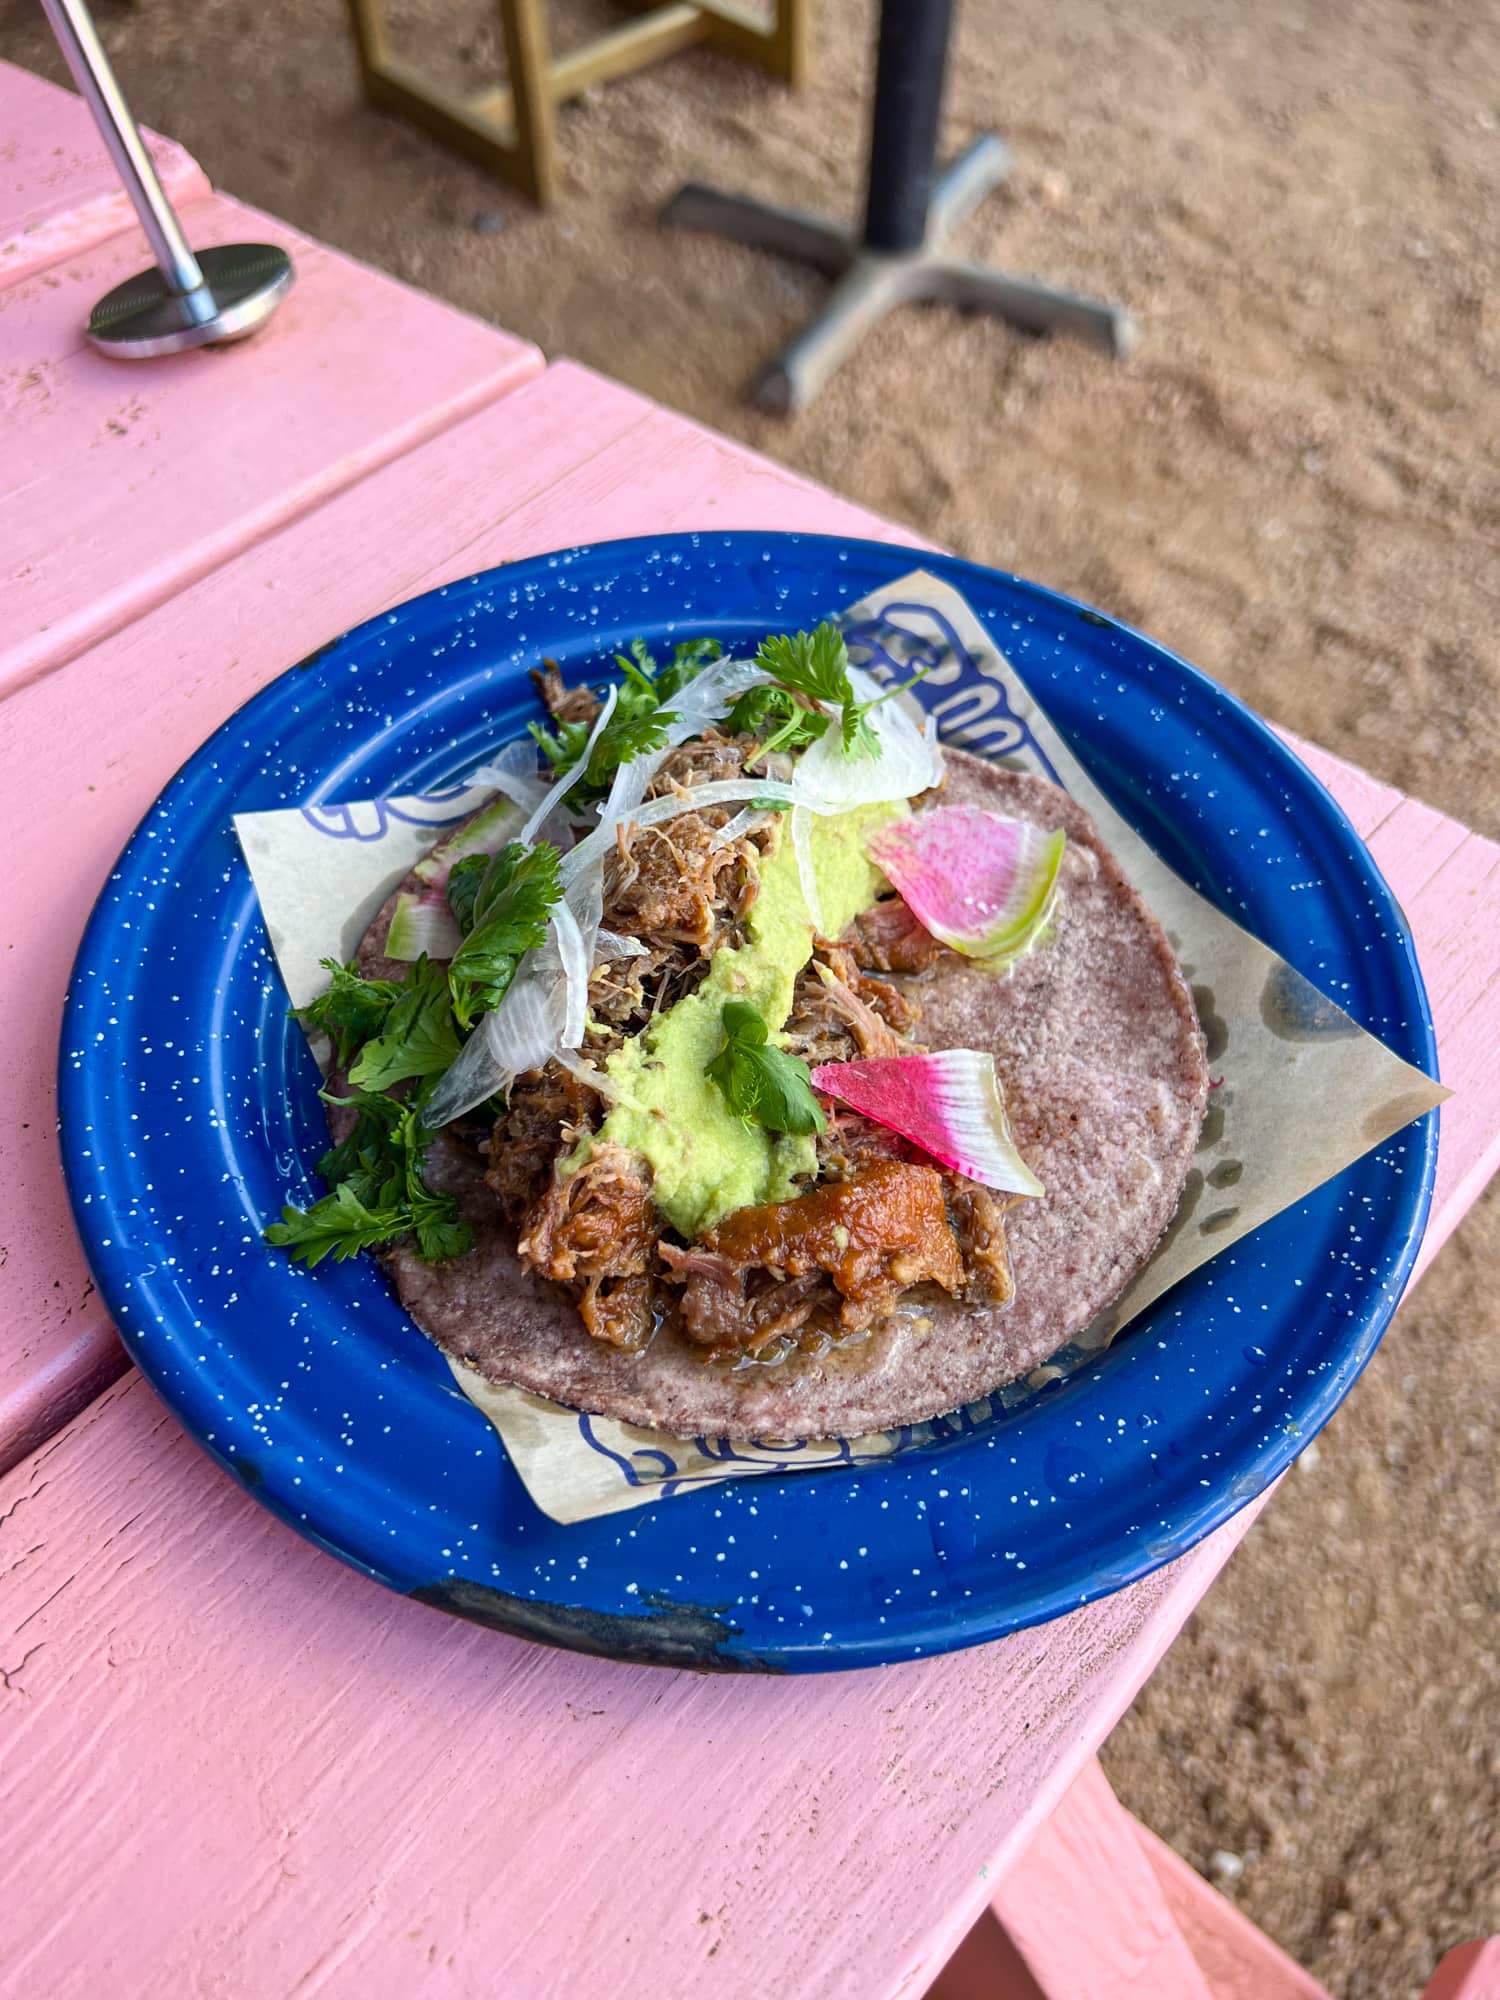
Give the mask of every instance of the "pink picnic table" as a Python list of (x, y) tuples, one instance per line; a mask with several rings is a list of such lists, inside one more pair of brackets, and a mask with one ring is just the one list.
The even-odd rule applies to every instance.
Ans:
[[(243, 347), (129, 367), (92, 354), (79, 331), (91, 301), (145, 260), (74, 99), (0, 64), (0, 292), (0, 559), (0, 851), (6, 856), (0, 1030), (10, 1107), (0, 1131), (0, 1476), (0, 1991), (40, 1995), (566, 1995), (634, 1990), (663, 1994), (946, 1995), (1316, 1995), (1319, 1989), (1118, 1806), (1093, 1756), (1259, 1510), (1254, 1505), (1169, 1569), (1059, 1622), (960, 1656), (801, 1682), (711, 1680), (558, 1654), (467, 1626), (381, 1591), (301, 1541), (212, 1469), (131, 1368), (95, 1292), (70, 1222), (56, 1147), (52, 1076), (65, 977), (90, 905), (135, 821), (182, 760), (247, 696), (336, 632), (449, 577), (573, 542), (684, 527), (785, 528), (907, 539), (860, 509), (587, 371), (428, 300), (215, 194), (181, 150), (154, 140), (193, 240), (261, 234), (292, 249), (299, 282), (265, 332)], [(1426, 1264), (1500, 1160), (1500, 849), (1322, 751), (1300, 744), (1386, 869), (1418, 938), (1451, 1085)], [(1447, 1964), (1445, 1993), (1493, 1991), (1494, 1946)]]

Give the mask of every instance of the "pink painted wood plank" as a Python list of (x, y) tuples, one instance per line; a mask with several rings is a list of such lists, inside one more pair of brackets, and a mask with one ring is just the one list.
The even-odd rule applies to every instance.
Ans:
[(19, 1994), (196, 1992), (207, 1966), (224, 1994), (356, 1993), (378, 2000), (558, 1997), (630, 1989), (724, 2000), (791, 1987), (799, 2000), (920, 1995), (1161, 1654), (1237, 1539), (1221, 1532), (1170, 1571), (1049, 1627), (967, 1654), (905, 1668), (797, 1682), (677, 1675), (558, 1654), (455, 1622), (382, 1591), (301, 1542), (213, 1468), (132, 1372), (0, 1484), (0, 1763), (7, 1789), (0, 1825), (0, 1959)]
[(1146, 1827), (1132, 1820), (1135, 1836), (1156, 1877), (1171, 1914), (1204, 1975), (1215, 2000), (1329, 2000), (1325, 1989), (1215, 1890), (1168, 1845)]
[[(211, 1956), (226, 1991), (368, 1985), (372, 1994), (536, 1993), (609, 1988), (628, 1949), (633, 1974), (734, 1997), (799, 1967), (798, 1995), (921, 1993), (1165, 1648), (1258, 1509), (1253, 1506), (1172, 1569), (1054, 1626), (951, 1660), (824, 1683), (706, 1683), (543, 1653), (397, 1602), (300, 1544), (207, 1466), (132, 1375), (0, 1482), (0, 1665), (21, 1701), (0, 1700), (0, 1757), (21, 1809), (0, 1817), (0, 1950), (32, 1991), (98, 1990), (102, 1967), (117, 1990), (179, 1988)], [(854, 508), (565, 366), (275, 534), (4, 707), (40, 734), (97, 707), (105, 790), (72, 799), (91, 837), (62, 835), (59, 964), (124, 828), (180, 755), (248, 690), (342, 625), (442, 575), (581, 538), (699, 521), (885, 533)], [(3, 1185), (53, 1180), (30, 1218), (30, 1301), (69, 1237), (49, 1153), (36, 1151)], [(138, 718), (143, 689), (171, 687), (148, 728)], [(147, 1867), (173, 1892), (143, 1905), (136, 1886)], [(43, 950), (46, 912), (30, 911), (26, 950)], [(419, 464), (427, 484), (407, 493), (398, 476)], [(631, 1866), (617, 1866), (625, 1800)], [(1438, 918), (1441, 882), (1423, 893)]]
[(1335, 796), (1363, 839), (1367, 841), (1376, 827), (1407, 796), (1323, 748), (1272, 724), (1276, 734), (1308, 765)]
[(145, 252), (139, 234), (122, 235), (23, 284), (0, 290), (0, 428), (6, 436), (6, 479), (0, 489), (0, 694), (53, 668), (313, 504), (541, 371), (541, 358), (531, 346), (440, 305), (236, 203), (217, 198), (194, 206), (192, 236), (201, 245), (236, 239), (271, 240), (292, 250), (298, 282), (265, 329), (246, 343), (136, 365), (110, 360), (86, 345), (81, 324), (99, 294), (140, 266)]
[(1047, 2000), (1075, 2000), (1075, 1996), (1098, 1994), (1113, 2000), (1217, 2000), (1181, 1934), (1144, 1850), (1134, 1837), (1134, 1822), (1118, 1803), (1097, 1760), (1091, 1758), (1019, 1861), (1003, 1878), (991, 1903), (992, 1911)]
[(1048, 2000), (991, 1910), (985, 1909), (927, 1992), (924, 2000)]
[[(0, 287), (14, 284), (64, 259), (79, 256), (118, 232), (135, 229), (135, 216), (85, 104), (75, 95), (8, 63), (0, 62)], [(177, 207), (209, 195), (210, 186), (198, 163), (177, 143), (146, 130), (143, 135), (169, 200)]]
[(1500, 1936), (1459, 1945), (1445, 1955), (1424, 1993), (1423, 2000), (1500, 2000)]
[(0, 907), (0, 1063), (20, 1097), (0, 1129), (0, 1187), (5, 1188), (0, 1244), (6, 1281), (0, 1313), (0, 1470), (38, 1444), (124, 1368), (125, 1358), (95, 1295), (67, 1210), (53, 1128), (56, 1035), (68, 970), (89, 908), (127, 835), (173, 771), (249, 694), (339, 631), (455, 574), (621, 528), (697, 524), (822, 526), (856, 535), (893, 533), (859, 509), (717, 441), (584, 370), (563, 365), (298, 518), (79, 657), (0, 703), (0, 853), (11, 858), (9, 891)]

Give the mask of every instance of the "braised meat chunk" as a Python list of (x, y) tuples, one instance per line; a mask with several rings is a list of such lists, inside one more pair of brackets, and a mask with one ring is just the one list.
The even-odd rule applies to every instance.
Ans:
[(569, 1174), (555, 1172), (521, 1222), (517, 1248), (523, 1266), (574, 1290), (587, 1331), (594, 1337), (627, 1349), (642, 1344), (654, 1327), (651, 1277), (659, 1228), (652, 1200), (650, 1169), (640, 1157), (608, 1142), (595, 1146), (584, 1163)]
[[(795, 1303), (809, 1307), (802, 1324), (822, 1307), (844, 1335), (864, 1331), (912, 1287), (931, 1281), (956, 1296), (966, 1281), (958, 1244), (947, 1217), (943, 1175), (933, 1167), (893, 1160), (873, 1160), (845, 1181), (821, 1185), (794, 1200), (738, 1210), (708, 1232), (692, 1253), (663, 1255), (685, 1280), (681, 1304), (682, 1322), (688, 1335), (705, 1346), (757, 1353), (787, 1330), (785, 1298), (766, 1299), (786, 1284), (822, 1274), (829, 1282), (820, 1297), (805, 1289)], [(753, 1274), (764, 1281), (752, 1292), (748, 1282)]]
[(486, 1180), (508, 1222), (517, 1225), (552, 1175), (553, 1163), (570, 1150), (581, 1133), (590, 1130), (599, 1098), (560, 1064), (554, 1062), (515, 1079), (505, 1108), (494, 1125), (489, 1144)]
[(999, 1196), (986, 1187), (952, 1172), (945, 1176), (948, 1184), (948, 1213), (959, 1247), (965, 1271), (965, 1283), (959, 1295), (963, 1303), (973, 1306), (1003, 1305), (1010, 1301), (1015, 1291), (1004, 1230), (1004, 1212), (1016, 1198)]
[(942, 956), (945, 947), (923, 928), (900, 895), (887, 898), (857, 917), (840, 941), (862, 970), (910, 975), (926, 971)]

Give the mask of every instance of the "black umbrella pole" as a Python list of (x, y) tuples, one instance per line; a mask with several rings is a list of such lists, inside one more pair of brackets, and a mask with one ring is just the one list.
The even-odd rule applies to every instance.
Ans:
[(867, 249), (884, 254), (913, 253), (924, 245), (934, 179), (947, 53), (953, 10), (952, 0), (886, 0), (881, 12), (863, 243)]
[(935, 162), (954, 0), (882, 0), (863, 229), (859, 236), (824, 219), (692, 182), (678, 191), (665, 210), (666, 220), (798, 259), (824, 272), (834, 283), (821, 312), (762, 370), (750, 392), (761, 407), (782, 412), (803, 408), (864, 333), (896, 306), (930, 300), (991, 314), (1033, 334), (1067, 331), (1115, 355), (1127, 352), (1134, 333), (1125, 309), (961, 259), (945, 248), (959, 225), (1010, 170), (1007, 149), (993, 133), (979, 136), (940, 174)]

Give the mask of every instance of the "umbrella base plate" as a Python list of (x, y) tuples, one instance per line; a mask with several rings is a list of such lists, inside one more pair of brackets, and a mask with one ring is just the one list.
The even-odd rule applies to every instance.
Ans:
[(665, 223), (701, 230), (810, 264), (834, 280), (833, 290), (816, 318), (755, 377), (747, 392), (757, 406), (775, 413), (793, 413), (807, 406), (865, 333), (897, 305), (932, 300), (992, 314), (1031, 334), (1068, 332), (1118, 358), (1130, 352), (1136, 339), (1135, 321), (1126, 309), (949, 256), (943, 246), (954, 229), (1011, 170), (1009, 151), (994, 134), (980, 137), (938, 177), (933, 187), (925, 239), (915, 251), (894, 253), (872, 249), (848, 232), (819, 218), (697, 184), (686, 184), (664, 207)]
[(110, 291), (93, 309), (86, 327), (87, 338), (100, 351), (123, 358), (150, 358), (200, 346), (226, 344), (249, 336), (269, 317), (293, 283), (293, 264), (285, 251), (274, 245), (252, 243), (209, 247), (195, 254), (205, 282), (196, 292), (175, 292), (157, 267), (142, 272)]

